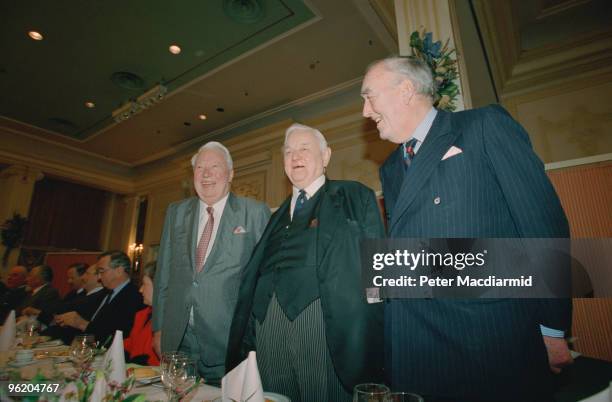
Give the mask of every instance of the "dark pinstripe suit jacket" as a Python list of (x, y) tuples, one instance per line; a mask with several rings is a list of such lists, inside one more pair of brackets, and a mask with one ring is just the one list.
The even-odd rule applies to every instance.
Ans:
[[(389, 236), (393, 238), (406, 237), (463, 237), (468, 238), (569, 237), (568, 224), (558, 198), (544, 171), (543, 165), (533, 151), (527, 133), (499, 105), (456, 113), (439, 111), (427, 136), (415, 157), (408, 172), (404, 173), (401, 149), (396, 150), (385, 162), (380, 171), (387, 212)], [(386, 362), (388, 375), (394, 389), (403, 389), (429, 395), (460, 397), (470, 400), (525, 400), (550, 394), (550, 372), (538, 324), (560, 329), (569, 329), (572, 310), (568, 301), (479, 299), (466, 300), (414, 299), (388, 301), (385, 310)], [(443, 156), (453, 145), (461, 149), (461, 153), (444, 160)]]

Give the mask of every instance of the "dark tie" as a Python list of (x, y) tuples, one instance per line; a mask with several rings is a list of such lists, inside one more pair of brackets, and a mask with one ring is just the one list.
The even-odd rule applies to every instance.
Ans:
[(304, 205), (307, 200), (305, 190), (301, 189), (303, 190), (300, 190), (299, 195), (296, 201), (293, 214), (294, 216), (302, 209)]
[(415, 153), (414, 149), (415, 149), (417, 143), (417, 139), (413, 138), (408, 141), (402, 145), (403, 147), (403, 155), (405, 166), (406, 171), (410, 166), (414, 157)]
[(208, 220), (204, 228), (197, 247), (196, 252), (196, 269), (198, 273), (202, 271), (206, 254), (212, 235), (214, 223), (213, 211), (213, 207), (207, 207), (208, 216)]

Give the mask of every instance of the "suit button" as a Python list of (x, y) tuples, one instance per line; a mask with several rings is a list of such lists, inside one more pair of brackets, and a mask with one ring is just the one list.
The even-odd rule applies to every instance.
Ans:
[(438, 196), (436, 197), (435, 197), (433, 201), (435, 205), (439, 205), (441, 201), (440, 197)]

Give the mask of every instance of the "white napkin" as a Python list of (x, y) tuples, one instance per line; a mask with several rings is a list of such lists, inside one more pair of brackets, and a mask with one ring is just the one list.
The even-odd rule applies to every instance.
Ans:
[(108, 382), (115, 382), (118, 384), (122, 384), (126, 378), (126, 371), (123, 341), (122, 331), (118, 330), (116, 332), (111, 346), (105, 355), (103, 368), (107, 367), (109, 360), (110, 362), (110, 372), (108, 378)]
[(106, 396), (107, 392), (107, 382), (104, 375), (97, 375), (96, 381), (94, 385), (93, 391), (88, 400), (88, 402), (103, 402)]
[(15, 342), (16, 334), (16, 330), (15, 311), (11, 310), (2, 327), (0, 330), (0, 351), (7, 351), (13, 347)]
[(222, 402), (229, 402), (234, 401), (243, 402), (264, 402), (263, 390), (256, 360), (256, 353), (252, 350), (246, 359), (222, 378)]

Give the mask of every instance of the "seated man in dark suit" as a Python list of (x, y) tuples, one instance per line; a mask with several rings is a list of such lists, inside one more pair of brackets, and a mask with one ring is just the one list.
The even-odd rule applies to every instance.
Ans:
[(81, 278), (88, 268), (87, 264), (83, 263), (77, 263), (70, 265), (67, 269), (67, 282), (71, 289), (62, 299), (61, 302), (54, 305), (45, 306), (41, 309), (33, 307), (26, 307), (22, 312), (22, 314), (30, 316), (37, 316), (37, 320), (47, 325), (53, 320), (54, 313), (65, 312), (73, 310), (73, 308), (69, 308), (75, 300), (78, 303), (84, 299), (85, 295)]
[(28, 272), (26, 267), (17, 265), (11, 268), (9, 271), (6, 282), (6, 290), (0, 299), (0, 322), (3, 322), (10, 311), (21, 305), (27, 296), (26, 285), (26, 279)]
[(17, 309), (16, 314), (20, 316), (25, 308), (32, 307), (41, 310), (45, 307), (46, 308), (57, 306), (60, 299), (58, 291), (50, 285), (53, 279), (53, 271), (51, 267), (47, 265), (39, 265), (32, 269), (27, 276), (26, 282), (31, 291), (31, 292)]
[(91, 319), (86, 319), (76, 311), (72, 311), (56, 316), (56, 322), (61, 326), (66, 326), (78, 329), (82, 332), (95, 335), (97, 341), (105, 343), (113, 336), (116, 330), (121, 330), (125, 337), (130, 333), (136, 312), (144, 307), (142, 297), (137, 288), (130, 280), (129, 276), (131, 265), (130, 258), (122, 251), (109, 251), (100, 255), (96, 264), (98, 275), (102, 284), (109, 292), (98, 306)]
[[(102, 301), (108, 293), (100, 284), (97, 272), (97, 266), (94, 264), (87, 268), (85, 272), (80, 277), (83, 291), (78, 295), (55, 312), (55, 314), (61, 314), (71, 311), (75, 311), (86, 320), (90, 320)], [(48, 322), (49, 327), (41, 334), (60, 339), (66, 344), (70, 344), (75, 336), (83, 333), (78, 329), (66, 326), (64, 327), (59, 326), (55, 320), (55, 315), (46, 318), (42, 312), (38, 319), (42, 322)]]

